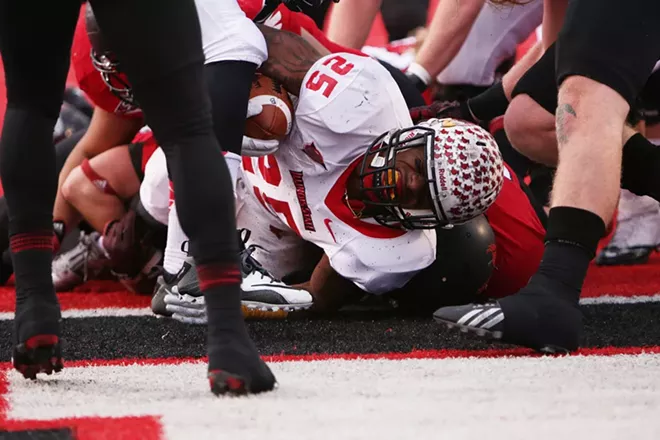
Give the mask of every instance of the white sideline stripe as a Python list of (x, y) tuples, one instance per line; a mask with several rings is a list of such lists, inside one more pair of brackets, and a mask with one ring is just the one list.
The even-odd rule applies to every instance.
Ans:
[(68, 367), (56, 376), (43, 376), (37, 381), (26, 381), (14, 370), (8, 372), (7, 416), (9, 420), (50, 420), (60, 418), (97, 417), (160, 416), (164, 437), (170, 440), (222, 440), (226, 439), (317, 440), (487, 439), (492, 440), (622, 439), (653, 440), (660, 438), (660, 419), (657, 415), (660, 402), (660, 354), (635, 355), (503, 358), (487, 359), (334, 360), (319, 362), (287, 362), (270, 364), (281, 386), (275, 392), (244, 398), (217, 398), (208, 391), (205, 362), (198, 362), (175, 365)]
[[(118, 317), (141, 316), (154, 316), (150, 308), (100, 308), (98, 309), (76, 309), (64, 310), (62, 313), (63, 318), (81, 318), (104, 317)], [(0, 312), (0, 320), (12, 320), (14, 317), (14, 312)]]
[[(103, 317), (155, 316), (149, 308), (100, 308), (98, 309), (74, 309), (66, 310), (62, 313), (64, 318), (80, 318)], [(605, 296), (590, 298), (584, 298), (579, 302), (583, 305), (625, 304), (653, 303), (660, 302), (660, 294), (648, 296)], [(14, 312), (0, 312), (0, 321), (5, 320), (12, 320), (14, 316)], [(478, 313), (482, 310), (477, 310), (474, 314)]]
[(612, 296), (608, 295), (604, 296), (580, 299), (580, 303), (584, 305), (619, 304), (628, 304), (649, 303), (660, 302), (660, 292), (659, 294), (634, 296)]

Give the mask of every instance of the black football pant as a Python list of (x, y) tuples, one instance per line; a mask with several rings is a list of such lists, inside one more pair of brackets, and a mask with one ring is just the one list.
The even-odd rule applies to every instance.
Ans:
[[(97, 20), (107, 39), (121, 61), (121, 68), (130, 78), (136, 96), (146, 115), (146, 120), (166, 153), (176, 193), (181, 224), (191, 241), (191, 251), (199, 262), (234, 260), (237, 250), (233, 201), (229, 173), (212, 130), (211, 110), (204, 80), (203, 56), (198, 18), (193, 0), (93, 0), (92, 4)], [(71, 42), (80, 8), (79, 0), (56, 0), (29, 2), (22, 0), (0, 0), (0, 46), (5, 68), (8, 104), (0, 149), (0, 168), (9, 214), (9, 235), (52, 230), (52, 212), (57, 182), (54, 151), (51, 138), (62, 100), (69, 64)]]

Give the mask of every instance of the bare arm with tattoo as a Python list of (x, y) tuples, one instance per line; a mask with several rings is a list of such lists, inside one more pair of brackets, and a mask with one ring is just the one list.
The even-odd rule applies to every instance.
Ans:
[(269, 56), (268, 60), (262, 64), (260, 71), (265, 75), (278, 81), (292, 94), (298, 96), (305, 76), (315, 62), (330, 52), (318, 45), (312, 45), (302, 37), (290, 32), (278, 30), (262, 25), (258, 25), (264, 36), (267, 44)]

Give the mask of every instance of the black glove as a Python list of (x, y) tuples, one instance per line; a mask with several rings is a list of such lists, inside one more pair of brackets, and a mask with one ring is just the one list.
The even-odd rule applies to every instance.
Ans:
[(428, 87), (428, 85), (418, 76), (413, 73), (409, 72), (405, 72), (408, 79), (412, 82), (420, 93), (424, 93)]

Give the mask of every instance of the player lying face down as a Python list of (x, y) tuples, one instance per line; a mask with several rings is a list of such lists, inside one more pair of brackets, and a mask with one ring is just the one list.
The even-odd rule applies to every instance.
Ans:
[[(336, 296), (358, 290), (381, 294), (401, 287), (435, 260), (437, 247), (436, 228), (462, 223), (481, 215), (493, 202), (502, 186), (504, 166), (496, 144), (487, 132), (476, 125), (450, 120), (431, 120), (414, 127), (401, 92), (385, 69), (372, 59), (351, 54), (322, 55), (295, 35), (262, 27), (269, 47), (270, 59), (261, 67), (264, 74), (281, 82), (288, 91), (299, 96), (291, 133), (277, 152), (265, 159), (244, 161), (247, 204), (250, 215), (239, 212), (238, 225), (252, 230), (253, 243), (263, 245), (268, 251), (256, 258), (279, 276), (296, 267), (276, 267), (284, 260), (290, 260), (300, 247), (299, 241), (311, 242), (323, 250), (323, 256), (304, 287), (313, 293), (317, 307), (333, 307), (344, 300)], [(276, 241), (271, 241), (272, 230), (284, 231)]]

